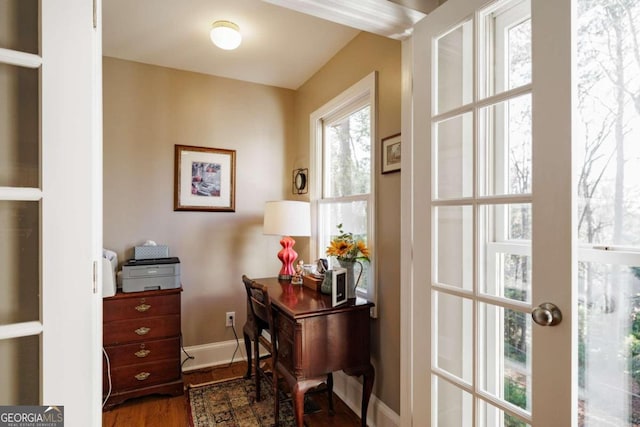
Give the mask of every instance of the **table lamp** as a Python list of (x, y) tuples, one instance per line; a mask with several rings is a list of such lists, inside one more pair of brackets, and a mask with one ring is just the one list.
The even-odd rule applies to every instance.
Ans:
[(291, 236), (310, 236), (310, 206), (308, 202), (284, 200), (286, 201), (274, 201), (266, 202), (264, 216), (263, 233), (266, 235), (278, 235), (283, 236), (280, 242), (282, 248), (278, 253), (278, 257), (283, 264), (278, 276), (278, 280), (290, 280), (295, 273), (293, 265), (298, 255), (293, 248), (295, 241)]

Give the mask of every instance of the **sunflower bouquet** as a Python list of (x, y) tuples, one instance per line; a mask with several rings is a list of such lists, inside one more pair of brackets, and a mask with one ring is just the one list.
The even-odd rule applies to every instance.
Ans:
[(361, 239), (354, 237), (353, 233), (349, 232), (344, 232), (342, 228), (342, 223), (337, 226), (339, 233), (339, 235), (333, 238), (326, 250), (326, 256), (335, 256), (338, 261), (353, 262), (362, 260), (365, 261), (370, 261), (369, 257), (370, 253), (365, 242)]

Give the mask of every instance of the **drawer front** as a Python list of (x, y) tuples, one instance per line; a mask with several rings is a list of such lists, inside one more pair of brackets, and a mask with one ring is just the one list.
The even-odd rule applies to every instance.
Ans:
[(155, 362), (162, 360), (179, 358), (180, 354), (180, 339), (178, 337), (168, 339), (148, 341), (139, 343), (104, 347), (109, 357), (110, 364), (112, 369), (134, 364)]
[(279, 336), (281, 336), (290, 340), (294, 340), (293, 339), (295, 328), (295, 322), (294, 320), (283, 315), (280, 314), (276, 317), (277, 319), (276, 323), (277, 327)]
[[(179, 359), (156, 362), (146, 363), (135, 365), (131, 365), (120, 368), (112, 368), (111, 375), (112, 393), (116, 393), (126, 390), (142, 388), (180, 379), (180, 363)], [(103, 383), (108, 391), (108, 379), (105, 375), (103, 379)]]
[(163, 338), (178, 337), (180, 334), (180, 315), (170, 315), (159, 317), (153, 317), (140, 319), (113, 321), (103, 325), (103, 342), (104, 346), (116, 344), (139, 342), (153, 340)]
[(119, 298), (104, 300), (103, 313), (103, 322), (105, 323), (113, 321), (129, 319), (140, 319), (170, 314), (180, 314), (180, 294), (170, 294), (172, 295), (146, 296), (127, 298)]
[(278, 333), (278, 360), (288, 371), (295, 375), (295, 355), (294, 348), (295, 321), (283, 315), (280, 314), (276, 316), (276, 322)]

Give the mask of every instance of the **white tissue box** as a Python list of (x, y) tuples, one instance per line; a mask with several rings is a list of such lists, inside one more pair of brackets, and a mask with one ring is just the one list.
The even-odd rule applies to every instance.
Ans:
[(157, 245), (153, 246), (150, 245), (146, 246), (134, 246), (134, 258), (137, 260), (145, 259), (168, 258), (169, 256), (169, 251), (168, 246), (164, 245)]

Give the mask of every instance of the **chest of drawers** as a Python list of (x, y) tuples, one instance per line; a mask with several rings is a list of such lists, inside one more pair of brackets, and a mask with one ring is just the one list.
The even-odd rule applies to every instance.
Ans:
[[(109, 361), (103, 364), (103, 394), (105, 398), (109, 396), (104, 407), (108, 409), (131, 398), (152, 394), (166, 394), (175, 396), (183, 394), (183, 385), (180, 362), (180, 337), (181, 311), (180, 298), (181, 288), (168, 290), (131, 293), (117, 293), (115, 296), (103, 299), (103, 345)], [(111, 392), (109, 395), (109, 379), (111, 383)]]

